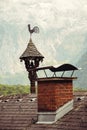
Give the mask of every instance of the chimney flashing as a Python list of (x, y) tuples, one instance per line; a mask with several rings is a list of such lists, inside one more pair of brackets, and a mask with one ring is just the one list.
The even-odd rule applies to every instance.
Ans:
[(55, 111), (56, 112), (38, 112), (38, 120), (37, 124), (52, 124), (62, 117), (66, 114), (73, 109), (73, 100), (70, 101), (66, 103)]

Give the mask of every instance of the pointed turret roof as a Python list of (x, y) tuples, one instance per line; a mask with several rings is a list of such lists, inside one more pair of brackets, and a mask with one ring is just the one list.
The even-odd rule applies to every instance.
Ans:
[(20, 59), (24, 59), (28, 57), (30, 58), (33, 57), (34, 58), (35, 57), (36, 58), (37, 57), (42, 59), (43, 58), (45, 57), (38, 51), (36, 47), (32, 41), (32, 40), (31, 38), (28, 44), (26, 49), (20, 57)]

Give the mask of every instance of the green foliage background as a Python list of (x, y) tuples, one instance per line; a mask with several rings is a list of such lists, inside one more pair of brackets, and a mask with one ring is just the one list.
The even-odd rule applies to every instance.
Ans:
[[(5, 96), (10, 95), (23, 94), (29, 94), (30, 92), (30, 86), (28, 85), (6, 85), (0, 84), (0, 95), (4, 95)], [(74, 86), (73, 91), (87, 91), (87, 88), (83, 88), (75, 87)]]
[(25, 85), (4, 85), (0, 84), (0, 95), (5, 95), (3, 96), (10, 95), (21, 94), (30, 93), (30, 87), (27, 85), (23, 86)]

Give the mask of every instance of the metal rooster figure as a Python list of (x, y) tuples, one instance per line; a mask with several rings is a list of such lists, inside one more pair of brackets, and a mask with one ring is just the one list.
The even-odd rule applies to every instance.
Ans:
[(29, 23), (28, 25), (28, 29), (30, 33), (30, 39), (33, 32), (38, 33), (39, 33), (39, 28), (37, 26), (33, 27), (33, 28), (32, 30)]

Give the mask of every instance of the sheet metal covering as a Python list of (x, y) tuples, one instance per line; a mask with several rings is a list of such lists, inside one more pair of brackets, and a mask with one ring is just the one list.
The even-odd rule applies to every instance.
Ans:
[(61, 65), (57, 67), (52, 66), (42, 67), (35, 69), (38, 71), (39, 70), (43, 70), (48, 69), (52, 71), (53, 72), (63, 71), (67, 71), (78, 70), (78, 68), (70, 64), (64, 64), (62, 65)]
[(56, 68), (54, 67), (53, 67), (49, 69), (53, 72), (62, 71), (66, 71), (77, 70), (79, 69), (74, 66), (70, 64), (64, 64)]

